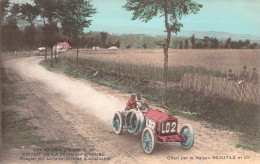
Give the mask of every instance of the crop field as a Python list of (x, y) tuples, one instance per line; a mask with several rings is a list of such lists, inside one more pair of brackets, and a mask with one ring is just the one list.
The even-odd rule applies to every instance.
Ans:
[[(227, 73), (227, 70), (231, 68), (234, 72), (238, 74), (241, 70), (243, 65), (247, 65), (249, 73), (253, 67), (256, 67), (259, 71), (260, 67), (260, 50), (250, 50), (246, 49), (240, 50), (224, 50), (226, 49), (208, 50), (173, 50), (169, 49), (169, 67), (188, 66), (201, 67), (213, 71), (219, 71), (222, 73)], [(146, 65), (159, 67), (163, 67), (163, 63), (164, 55), (162, 49), (146, 49), (124, 50), (97, 50), (81, 49), (79, 55), (80, 58), (85, 58), (97, 60), (105, 62), (111, 62), (132, 64), (141, 65)], [(75, 51), (71, 51), (65, 56), (75, 57), (76, 55)]]
[[(259, 85), (252, 85), (250, 82), (240, 87), (233, 81), (226, 80), (227, 71), (231, 68), (238, 76), (244, 65), (248, 66), (248, 71), (251, 79), (252, 73), (252, 68), (256, 67), (259, 71), (260, 67), (260, 50), (225, 50), (169, 50), (169, 64), (168, 75), (169, 87), (174, 87), (178, 86), (182, 88), (212, 96), (217, 96), (221, 98), (227, 98), (231, 100), (247, 102), (255, 104), (260, 104), (259, 95)], [(158, 49), (154, 50), (149, 49), (117, 50), (107, 50), (103, 49), (97, 50), (81, 49), (79, 55), (79, 66), (82, 68), (89, 68), (100, 71), (96, 73), (113, 73), (137, 79), (146, 80), (157, 82), (164, 82), (163, 71), (163, 51)], [(65, 55), (68, 60), (75, 60), (76, 55), (76, 51), (70, 51)]]

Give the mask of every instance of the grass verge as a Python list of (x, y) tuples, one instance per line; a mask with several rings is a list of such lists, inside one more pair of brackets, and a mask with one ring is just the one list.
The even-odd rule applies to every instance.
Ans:
[(42, 147), (46, 147), (50, 145), (59, 143), (64, 141), (44, 141), (44, 137), (35, 135), (35, 131), (39, 129), (39, 127), (33, 126), (28, 125), (28, 121), (35, 118), (22, 118), (20, 117), (18, 112), (14, 111), (5, 111), (2, 113), (3, 135), (3, 139), (4, 147), (7, 148), (16, 148), (27, 147), (31, 145), (36, 145)]
[[(138, 79), (146, 79), (154, 81), (158, 81), (163, 82), (164, 80), (163, 76), (164, 70), (163, 68), (151, 66), (149, 65), (138, 65), (121, 63), (107, 62), (98, 61), (91, 59), (80, 59), (78, 65), (79, 63), (79, 68), (87, 68), (85, 67), (104, 73), (114, 73), (120, 75), (127, 76), (131, 78)], [(182, 78), (185, 73), (196, 73), (202, 75), (206, 75), (218, 77), (225, 77), (226, 75), (222, 73), (221, 72), (208, 70), (202, 67), (186, 66), (180, 66), (178, 67), (169, 67), (168, 70), (168, 81), (171, 82), (180, 82)], [(73, 70), (70, 70), (69, 67), (70, 65), (75, 65), (77, 61), (73, 58), (67, 57), (63, 57), (61, 61), (59, 62), (66, 63), (69, 65), (69, 66), (64, 68), (64, 71), (66, 71), (66, 73), (73, 72)], [(80, 69), (80, 73), (83, 74), (85, 73), (83, 69)]]
[[(220, 99), (216, 97), (209, 97), (199, 94), (178, 89), (171, 89), (168, 93), (168, 105), (167, 109), (174, 115), (178, 114), (188, 118), (207, 121), (210, 125), (212, 127), (220, 129), (229, 129), (238, 131), (247, 134), (240, 137), (239, 147), (246, 148), (258, 152), (260, 151), (259, 147), (256, 143), (259, 139), (260, 135), (259, 128), (259, 117), (260, 119), (259, 105), (257, 105), (224, 99)], [(92, 65), (101, 64), (95, 69), (87, 64), (89, 62), (82, 61), (79, 63), (86, 63), (79, 65), (79, 78), (83, 78), (104, 85), (118, 89), (127, 92), (141, 93), (149, 100), (163, 107), (164, 91), (162, 88), (157, 88), (149, 87), (149, 80), (146, 80), (127, 75), (121, 73), (119, 74), (112, 70), (104, 69), (100, 69), (103, 64), (96, 62)], [(74, 60), (66, 58), (61, 58), (59, 62), (54, 63), (54, 68), (49, 68), (49, 62), (41, 62), (42, 65), (49, 70), (62, 72), (69, 76), (76, 77), (76, 66)]]

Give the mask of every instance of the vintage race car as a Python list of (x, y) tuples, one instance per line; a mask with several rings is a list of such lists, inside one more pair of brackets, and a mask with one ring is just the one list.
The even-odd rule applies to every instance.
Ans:
[(177, 118), (166, 113), (160, 110), (155, 110), (149, 109), (151, 110), (141, 111), (136, 109), (132, 109), (128, 111), (116, 112), (113, 118), (112, 123), (113, 129), (116, 134), (121, 134), (123, 129), (126, 129), (130, 133), (136, 135), (141, 134), (142, 147), (145, 152), (149, 154), (153, 152), (156, 142), (160, 142), (164, 143), (171, 142), (180, 142), (181, 147), (185, 149), (189, 149), (193, 146), (194, 142), (195, 135), (193, 129), (190, 125), (186, 125), (181, 128), (180, 132), (177, 131), (178, 124), (178, 120)]

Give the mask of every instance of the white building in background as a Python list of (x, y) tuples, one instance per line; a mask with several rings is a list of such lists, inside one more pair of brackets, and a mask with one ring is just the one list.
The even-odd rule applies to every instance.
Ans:
[(111, 47), (107, 49), (118, 49), (118, 47), (116, 46), (111, 46)]
[(99, 47), (92, 47), (93, 50), (99, 50)]
[(53, 52), (57, 51), (56, 52), (58, 53), (65, 52), (69, 49), (70, 46), (68, 42), (60, 42), (55, 46), (53, 46)]
[(39, 50), (37, 51), (43, 52), (41, 51), (45, 51), (45, 47), (41, 47), (37, 48)]

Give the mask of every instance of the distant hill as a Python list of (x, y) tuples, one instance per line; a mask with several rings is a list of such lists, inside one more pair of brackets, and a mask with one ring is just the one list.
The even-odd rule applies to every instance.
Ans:
[(196, 38), (203, 38), (205, 36), (211, 37), (215, 37), (220, 40), (224, 40), (230, 37), (233, 38), (231, 39), (236, 41), (240, 40), (244, 40), (248, 39), (252, 42), (260, 43), (260, 36), (255, 36), (247, 34), (236, 34), (224, 32), (208, 31), (183, 31), (179, 33), (178, 36), (191, 37), (193, 33), (194, 35), (195, 33)]
[[(257, 42), (256, 43), (260, 44), (260, 36), (255, 36), (247, 34), (236, 34), (225, 32), (207, 31), (180, 31), (177, 36), (173, 34), (173, 36), (177, 37), (178, 38), (190, 38), (194, 33), (196, 37), (197, 38), (201, 39), (205, 36), (211, 37), (215, 38), (215, 37), (219, 40), (225, 40), (230, 37), (234, 41), (242, 40), (243, 41), (247, 39), (249, 39), (251, 43)], [(121, 35), (140, 35), (150, 37), (160, 37), (158, 38), (163, 39), (162, 37), (166, 34), (162, 33), (161, 33), (157, 35), (151, 34), (152, 35), (146, 34), (131, 34), (131, 32), (128, 34), (118, 34)], [(27, 21), (21, 20), (19, 20), (18, 23), (19, 27), (23, 28), (28, 25), (29, 25)], [(43, 22), (40, 20), (35, 20), (34, 22), (36, 26), (41, 25), (43, 25)], [(148, 32), (149, 34), (149, 30), (148, 28)], [(153, 32), (154, 34), (154, 31)]]

